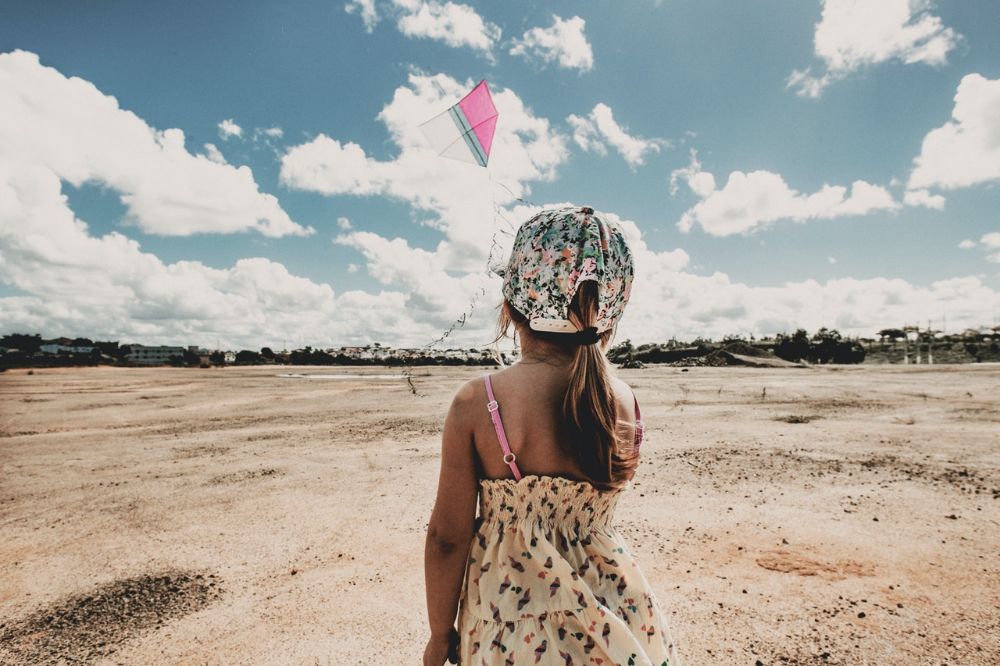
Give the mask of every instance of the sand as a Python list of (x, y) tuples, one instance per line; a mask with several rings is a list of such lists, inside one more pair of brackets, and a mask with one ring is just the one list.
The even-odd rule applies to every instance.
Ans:
[[(219, 369), (107, 368), (12, 370), (0, 376), (0, 664), (417, 664), (426, 638), (422, 558), (425, 529), (437, 481), (440, 425), (456, 386), (482, 369), (419, 369), (412, 390), (399, 378), (313, 380), (281, 376), (288, 368), (248, 367)], [(685, 664), (1000, 664), (1000, 365), (790, 368), (651, 368), (618, 373), (636, 388), (649, 429), (636, 485), (618, 506), (617, 521), (666, 609)], [(399, 374), (399, 369), (295, 368), (295, 374)]]

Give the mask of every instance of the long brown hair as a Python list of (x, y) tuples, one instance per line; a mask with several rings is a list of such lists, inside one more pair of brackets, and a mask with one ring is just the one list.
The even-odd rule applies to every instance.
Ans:
[[(614, 327), (599, 334), (599, 342), (591, 345), (579, 344), (566, 334), (535, 331), (529, 328), (527, 318), (505, 300), (501, 307), (494, 343), (507, 335), (512, 324), (525, 335), (530, 335), (565, 348), (573, 354), (571, 378), (563, 403), (563, 416), (570, 425), (570, 451), (595, 486), (603, 490), (610, 490), (623, 487), (639, 462), (631, 440), (623, 435), (623, 426), (629, 425), (619, 420), (616, 397), (611, 382), (611, 369), (604, 350), (614, 337)], [(599, 305), (597, 283), (593, 281), (586, 281), (579, 285), (569, 309), (569, 319), (581, 329), (592, 326), (596, 322)]]

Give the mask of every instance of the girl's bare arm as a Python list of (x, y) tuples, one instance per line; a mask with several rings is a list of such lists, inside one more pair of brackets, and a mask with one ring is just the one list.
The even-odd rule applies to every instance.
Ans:
[(479, 406), (475, 400), (477, 393), (470, 381), (461, 387), (452, 401), (443, 429), (441, 464), (436, 500), (428, 526), (425, 548), (425, 579), (428, 614), (432, 636), (443, 637), (448, 635), (455, 622), (467, 556), (473, 535), (478, 488), (473, 435), (474, 414), (477, 406), (485, 410), (485, 403)]

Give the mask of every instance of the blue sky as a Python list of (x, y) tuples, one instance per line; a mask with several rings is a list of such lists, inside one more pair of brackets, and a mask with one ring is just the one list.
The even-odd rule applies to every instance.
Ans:
[[(495, 227), (494, 203), (516, 224), (534, 210), (514, 203), (500, 183), (537, 206), (573, 201), (616, 215), (636, 241), (640, 278), (620, 335), (641, 341), (743, 332), (760, 335), (825, 325), (868, 336), (884, 326), (947, 319), (947, 330), (994, 323), (1000, 312), (1000, 139), (1000, 43), (1000, 6), (988, 0), (922, 3), (819, 1), (577, 3), (457, 3), (375, 0), (366, 19), (364, 2), (200, 3), (184, 7), (139, 3), (5, 2), (0, 38), (0, 67), (7, 77), (0, 103), (16, 110), (0, 117), (0, 174), (12, 179), (0, 209), (0, 328), (170, 343), (259, 347), (286, 338), (316, 344), (429, 342), (478, 300), (471, 318), (455, 339), (469, 345), (487, 343), (500, 284), (482, 272)], [(412, 129), (482, 78), (497, 92), (501, 115), (489, 173), (433, 155)], [(61, 206), (87, 226), (56, 226), (45, 206)], [(183, 131), (182, 156), (165, 149), (162, 131)], [(93, 84), (65, 109), (70, 76)], [(33, 198), (24, 193), (53, 178), (67, 198), (62, 205), (52, 188)], [(228, 119), (242, 131), (227, 137), (220, 124)], [(149, 129), (151, 140), (121, 110)], [(30, 131), (16, 113), (31, 114)]]

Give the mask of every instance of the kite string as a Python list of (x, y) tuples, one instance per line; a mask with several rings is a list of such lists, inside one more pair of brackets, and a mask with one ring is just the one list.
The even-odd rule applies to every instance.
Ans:
[[(508, 218), (504, 209), (497, 201), (496, 190), (497, 186), (505, 190), (513, 201), (531, 207), (538, 207), (535, 203), (517, 195), (506, 184), (494, 180), (492, 173), (487, 168), (487, 176), (490, 183), (491, 204), (493, 211), (493, 228), (490, 240), (490, 247), (486, 261), (486, 267), (484, 274), (488, 276), (493, 272), (494, 258), (497, 251), (501, 249), (497, 239), (498, 234), (513, 236), (517, 226)], [(474, 292), (468, 305), (459, 317), (438, 337), (421, 347), (428, 352), (449, 338), (458, 328), (463, 327), (470, 319), (475, 312), (480, 301), (488, 293), (484, 284)], [(403, 373), (407, 381), (410, 391), (414, 395), (420, 396), (413, 381), (412, 362), (408, 355), (404, 360)], [(500, 227), (498, 219), (503, 221), (508, 227), (509, 231)]]
[[(489, 275), (493, 272), (494, 258), (496, 253), (500, 248), (497, 238), (498, 232), (507, 235), (513, 234), (500, 228), (498, 222), (498, 218), (503, 220), (511, 229), (515, 229), (514, 225), (503, 213), (501, 206), (497, 203), (495, 187), (497, 183), (493, 180), (492, 173), (487, 170), (487, 175), (490, 182), (491, 204), (493, 211), (493, 228), (490, 240), (490, 247), (486, 261), (485, 275)], [(464, 326), (475, 311), (480, 299), (486, 295), (486, 287), (482, 286), (475, 291), (469, 304), (463, 312), (442, 335), (424, 346), (425, 349), (431, 349), (445, 340), (458, 328)], [(501, 184), (517, 201), (524, 201), (512, 193), (509, 188)]]

